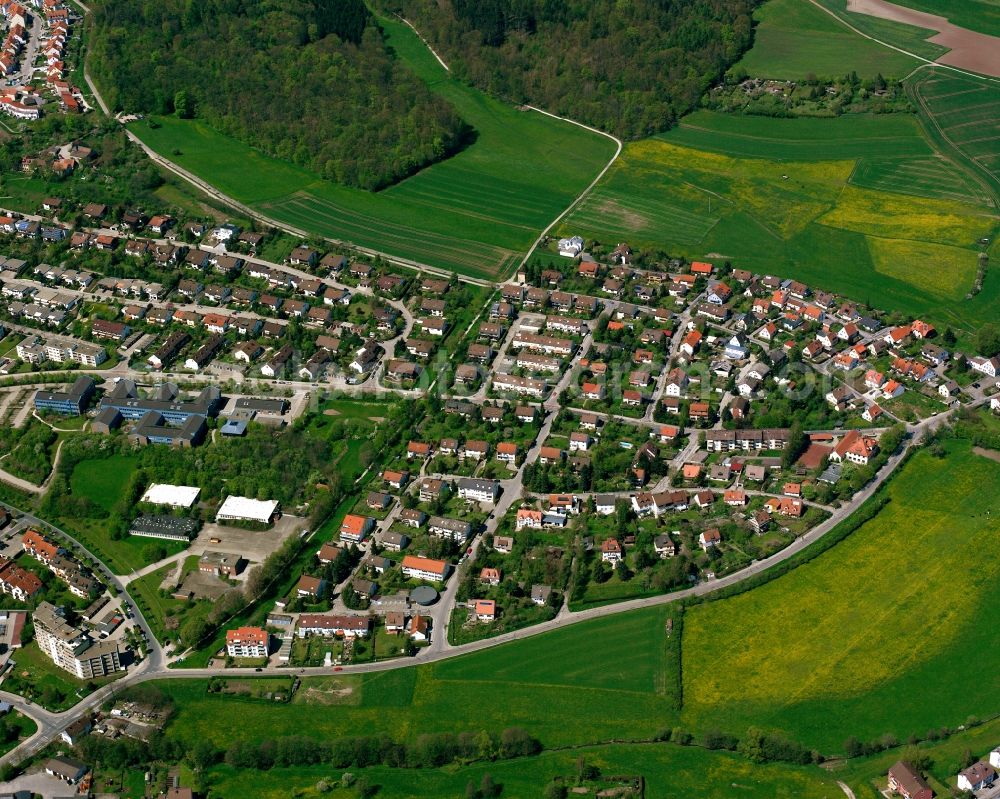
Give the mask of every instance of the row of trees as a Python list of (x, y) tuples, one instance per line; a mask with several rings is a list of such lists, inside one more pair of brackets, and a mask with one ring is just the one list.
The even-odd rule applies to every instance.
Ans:
[(458, 0), (447, 4), (429, 0), (382, 0), (386, 11), (404, 13), (445, 56), (453, 75), (516, 103), (531, 102), (632, 139), (669, 128), (679, 116), (696, 105), (707, 87), (718, 80), (752, 43), (752, 0), (689, 0), (683, 3), (664, 0), (498, 0)]

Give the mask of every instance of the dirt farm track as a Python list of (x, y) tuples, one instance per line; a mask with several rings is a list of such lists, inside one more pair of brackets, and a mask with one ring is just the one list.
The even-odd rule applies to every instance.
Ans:
[(937, 63), (956, 67), (985, 75), (1000, 77), (1000, 38), (955, 26), (944, 17), (911, 9), (883, 0), (848, 0), (847, 10), (939, 32), (927, 41), (949, 48), (949, 52), (939, 57)]

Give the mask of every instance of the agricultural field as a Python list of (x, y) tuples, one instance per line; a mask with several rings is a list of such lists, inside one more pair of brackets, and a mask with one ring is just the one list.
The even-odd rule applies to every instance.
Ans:
[[(443, 663), (352, 677), (350, 688), (360, 694), (329, 714), (317, 715), (313, 706), (297, 704), (278, 707), (251, 704), (239, 705), (247, 737), (259, 738), (298, 734), (307, 727), (320, 737), (352, 736), (360, 729), (408, 740), (423, 732), (496, 731), (520, 725), (550, 746), (650, 736), (669, 723), (677, 703), (676, 659), (667, 645), (664, 629), (667, 609), (655, 608), (606, 621), (585, 622), (558, 632)], [(189, 742), (205, 736), (225, 746), (232, 734), (227, 719), (232, 700), (207, 694), (202, 680), (169, 680), (156, 684), (173, 697), (178, 710), (167, 734)], [(613, 660), (592, 658), (595, 635), (616, 653)], [(311, 678), (305, 678), (300, 692), (311, 688)], [(605, 711), (613, 705), (614, 715)]]
[(514, 109), (448, 76), (419, 38), (402, 23), (382, 18), (392, 48), (434, 91), (446, 98), (476, 131), (476, 141), (461, 153), (383, 191), (372, 193), (331, 184), (289, 163), (268, 157), (196, 121), (162, 118), (134, 123), (130, 129), (153, 149), (219, 188), (222, 192), (282, 222), (321, 236), (339, 239), (475, 277), (494, 279), (508, 274), (539, 233), (586, 186), (615, 151), (610, 139), (534, 112)]
[[(546, 752), (536, 757), (435, 769), (352, 768), (348, 771), (379, 787), (378, 796), (384, 799), (414, 799), (418, 797), (457, 797), (467, 795), (466, 785), (479, 786), (487, 773), (502, 790), (503, 799), (535, 799), (544, 795), (545, 786), (558, 777), (574, 785), (580, 759), (603, 774), (642, 776), (646, 784), (645, 796), (674, 799), (697, 796), (701, 799), (727, 799), (734, 795), (734, 785), (739, 787), (739, 796), (749, 799), (834, 799), (842, 795), (833, 777), (818, 768), (781, 765), (754, 765), (734, 754), (665, 744), (640, 744), (592, 747), (563, 752)], [(312, 798), (355, 799), (358, 790), (336, 786), (344, 770), (326, 766), (272, 769), (266, 772), (242, 771), (222, 766), (211, 769), (207, 781), (213, 796), (228, 799), (252, 794), (260, 799), (282, 799), (290, 795)], [(335, 787), (328, 792), (316, 792), (316, 784), (322, 780)]]
[[(878, 74), (888, 77), (903, 77), (920, 64), (918, 60), (860, 37), (827, 12), (806, 0), (770, 0), (755, 11), (757, 23), (753, 46), (733, 69), (758, 77), (795, 80), (814, 75), (823, 78), (839, 77), (854, 71), (862, 78), (871, 78)], [(917, 30), (906, 26), (897, 26), (908, 31)]]
[(849, 736), (871, 741), (889, 732), (901, 740), (943, 724), (958, 726), (970, 716), (996, 707), (1000, 683), (982, 679), (980, 663), (991, 661), (1000, 651), (995, 635), (1000, 547), (991, 514), (1000, 511), (1000, 464), (972, 453), (966, 442), (949, 441), (946, 458), (920, 451), (888, 487), (889, 505), (833, 549), (775, 581), (742, 595), (690, 609), (685, 617), (683, 649), (684, 721), (697, 728), (723, 718), (735, 732), (752, 723), (775, 729), (805, 745), (830, 753), (840, 751)]
[(897, 4), (928, 13), (939, 15), (948, 19), (952, 24), (989, 35), (1000, 36), (1000, 7), (995, 0), (892, 0)]
[(913, 116), (845, 117), (827, 120), (738, 117), (700, 110), (663, 137), (628, 144), (619, 160), (598, 187), (559, 227), (559, 234), (575, 233), (601, 241), (621, 241), (692, 258), (728, 259), (741, 268), (790, 277), (890, 310), (925, 316), (965, 337), (994, 314), (992, 300), (1000, 291), (1000, 276), (988, 272), (983, 292), (971, 300), (964, 299), (974, 281), (982, 239), (994, 239), (1000, 223), (989, 188), (957, 177), (959, 169), (933, 152)]
[[(930, 42), (929, 38), (935, 35), (936, 31), (861, 13), (847, 12), (847, 0), (815, 0), (831, 14), (831, 19), (835, 16), (852, 27), (882, 42), (889, 43), (908, 52), (927, 59), (935, 59), (950, 51), (946, 46)], [(861, 37), (856, 37), (853, 41), (879, 46), (876, 42), (871, 42)], [(887, 49), (883, 51), (891, 56), (900, 54)], [(842, 25), (841, 30), (849, 30), (846, 25)], [(918, 65), (911, 62), (914, 67)]]
[(964, 167), (971, 168), (996, 196), (1000, 193), (1000, 139), (996, 135), (996, 121), (1000, 112), (1000, 85), (994, 80), (982, 79), (933, 68), (918, 72), (908, 83), (911, 95), (919, 107), (928, 137), (946, 153), (956, 155)]

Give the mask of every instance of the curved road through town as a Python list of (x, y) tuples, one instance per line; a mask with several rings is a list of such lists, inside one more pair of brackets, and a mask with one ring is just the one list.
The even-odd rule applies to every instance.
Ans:
[[(572, 612), (565, 606), (553, 620), (532, 627), (457, 646), (449, 645), (444, 630), (433, 638), (431, 645), (409, 660), (398, 659), (339, 667), (340, 673), (352, 674), (384, 671), (437, 662), (535, 636), (586, 621), (706, 595), (749, 579), (792, 557), (827, 534), (875, 494), (903, 461), (907, 452), (954, 414), (953, 410), (908, 426), (908, 436), (905, 446), (891, 456), (872, 481), (845, 506), (834, 511), (830, 518), (806, 533), (780, 552), (720, 579), (704, 582), (684, 590)], [(102, 563), (102, 574), (132, 606), (137, 624), (146, 634), (150, 644), (148, 656), (135, 669), (120, 679), (99, 689), (68, 710), (57, 713), (40, 708), (16, 696), (0, 692), (0, 696), (39, 725), (36, 733), (0, 758), (0, 764), (17, 763), (39, 751), (76, 720), (91, 712), (117, 691), (134, 684), (157, 679), (202, 679), (221, 674), (219, 669), (167, 669), (162, 649), (149, 630), (148, 624), (134, 605), (118, 579)], [(333, 673), (333, 667), (267, 667), (261, 673), (315, 676)], [(29, 514), (24, 514), (27, 521), (48, 527), (73, 542), (72, 537)], [(225, 669), (226, 675), (255, 675), (257, 669)], [(449, 602), (454, 598), (446, 593), (441, 602)], [(97, 563), (101, 563), (81, 547)]]

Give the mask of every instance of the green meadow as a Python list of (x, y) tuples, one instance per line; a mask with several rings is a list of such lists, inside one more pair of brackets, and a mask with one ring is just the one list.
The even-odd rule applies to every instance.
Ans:
[(934, 151), (913, 115), (849, 116), (833, 119), (781, 119), (733, 116), (701, 110), (661, 137), (628, 144), (619, 160), (591, 193), (559, 227), (559, 234), (577, 233), (601, 241), (621, 241), (692, 258), (726, 259), (743, 268), (799, 279), (882, 308), (926, 316), (969, 337), (981, 322), (994, 317), (1000, 278), (988, 272), (983, 292), (972, 300), (964, 299), (975, 278), (981, 238), (994, 238), (1000, 224), (989, 185), (964, 179), (962, 170)]
[(945, 17), (952, 24), (972, 30), (1000, 37), (1000, 4), (993, 0), (893, 0), (898, 4), (921, 11)]
[(614, 152), (614, 143), (605, 137), (532, 111), (515, 109), (450, 77), (416, 35), (400, 21), (381, 19), (391, 45), (408, 66), (451, 104), (475, 132), (475, 141), (463, 151), (381, 192), (372, 193), (333, 184), (289, 163), (267, 156), (195, 120), (162, 118), (134, 123), (130, 129), (157, 152), (219, 188), (222, 192), (282, 222), (316, 235), (342, 240), (474, 277), (494, 279), (509, 274), (536, 237), (589, 183)]
[(70, 488), (74, 494), (85, 496), (91, 501), (106, 511), (110, 511), (118, 501), (128, 482), (137, 464), (137, 458), (133, 456), (116, 455), (108, 458), (81, 461), (74, 467), (70, 480)]
[[(470, 781), (477, 788), (486, 773), (501, 787), (503, 799), (536, 799), (544, 795), (545, 787), (558, 777), (573, 786), (580, 759), (603, 774), (644, 777), (646, 799), (728, 799), (735, 795), (749, 799), (836, 799), (843, 796), (833, 777), (819, 768), (782, 765), (755, 765), (732, 753), (707, 751), (697, 747), (680, 747), (662, 743), (591, 747), (562, 752), (548, 752), (532, 758), (429, 769), (395, 769), (386, 767), (352, 768), (346, 770), (379, 787), (377, 796), (387, 799), (421, 799), (425, 797), (464, 797)], [(324, 796), (333, 799), (355, 799), (357, 790), (334, 787), (329, 793), (315, 790), (321, 780), (336, 786), (344, 770), (321, 765), (296, 768), (276, 768), (266, 772), (247, 772), (221, 766), (210, 770), (207, 782), (215, 797), (235, 799), (252, 795), (261, 799), (283, 799), (291, 795), (309, 798)], [(596, 790), (590, 783), (587, 796)]]
[(1000, 682), (981, 669), (1000, 654), (995, 632), (1000, 604), (1000, 547), (995, 520), (1000, 512), (1000, 463), (973, 454), (966, 442), (948, 442), (947, 457), (937, 458), (928, 451), (918, 453), (888, 488), (889, 505), (833, 549), (767, 585), (732, 598), (695, 607), (686, 613), (683, 660), (685, 721), (700, 728), (722, 718), (735, 729), (758, 723), (826, 753), (839, 752), (849, 735), (868, 741), (889, 733), (901, 740), (942, 725), (957, 727), (971, 715), (990, 716), (1000, 707)]
[[(859, 37), (832, 15), (807, 0), (769, 0), (754, 13), (757, 24), (753, 46), (736, 66), (751, 75), (766, 78), (796, 80), (812, 75), (824, 78), (841, 77), (853, 71), (863, 78), (871, 78), (878, 74), (888, 77), (903, 77), (920, 63), (917, 59), (885, 48), (877, 43)], [(894, 26), (908, 31), (917, 30), (899, 25)]]

